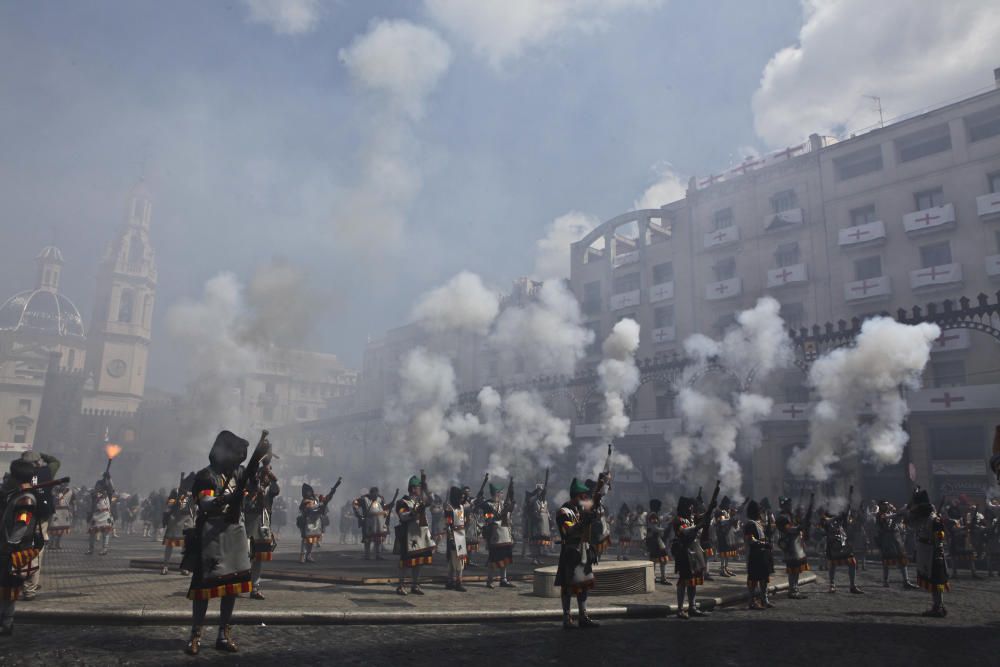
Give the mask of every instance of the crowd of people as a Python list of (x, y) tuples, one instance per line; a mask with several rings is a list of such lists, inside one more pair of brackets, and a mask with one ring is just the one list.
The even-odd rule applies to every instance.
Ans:
[[(387, 501), (376, 486), (347, 501), (340, 510), (340, 541), (361, 540), (365, 559), (383, 560), (388, 546), (399, 561), (398, 595), (422, 595), (421, 570), (443, 551), (448, 572), (446, 589), (466, 593), (462, 575), (476, 554), (485, 553), (486, 588), (515, 587), (508, 574), (518, 542), (536, 565), (558, 544), (556, 584), (561, 590), (565, 629), (598, 627), (587, 613), (587, 595), (596, 583), (594, 565), (614, 553), (616, 560), (648, 559), (658, 567), (660, 584), (676, 588), (678, 618), (705, 616), (696, 601), (698, 587), (713, 576), (734, 577), (733, 563), (745, 561), (750, 609), (773, 608), (769, 585), (779, 554), (788, 578), (788, 598), (804, 599), (798, 580), (814, 564), (827, 572), (829, 593), (837, 592), (837, 570), (846, 568), (851, 594), (864, 595), (856, 580), (857, 569), (881, 563), (883, 587), (897, 571), (902, 587), (927, 589), (933, 601), (925, 616), (945, 617), (944, 594), (954, 573), (967, 568), (970, 577), (991, 576), (1000, 564), (1000, 502), (991, 499), (982, 509), (963, 496), (933, 505), (926, 490), (916, 488), (907, 504), (898, 508), (887, 500), (852, 503), (852, 496), (819, 508), (781, 496), (775, 510), (768, 499), (718, 500), (719, 486), (706, 504), (700, 489), (694, 497), (679, 497), (673, 507), (655, 497), (647, 505), (623, 503), (615, 514), (604, 506), (612, 478), (606, 467), (596, 480), (571, 480), (567, 501), (553, 511), (548, 507), (548, 476), (525, 493), (519, 515), (512, 479), (503, 484), (486, 477), (475, 495), (469, 486), (452, 486), (444, 496), (431, 492), (423, 471), (407, 480), (405, 495)], [(155, 491), (144, 498), (116, 489), (108, 469), (92, 488), (70, 486), (68, 478), (56, 478), (61, 461), (45, 453), (29, 452), (12, 462), (0, 488), (0, 634), (11, 635), (16, 601), (36, 596), (44, 549), (60, 550), (64, 536), (80, 530), (89, 534), (88, 556), (107, 555), (113, 537), (125, 533), (163, 542), (162, 574), (167, 574), (174, 549), (182, 548), (180, 572), (191, 577), (192, 627), (186, 652), (199, 654), (209, 600), (220, 598), (221, 608), (217, 650), (237, 652), (230, 621), (239, 594), (263, 601), (261, 585), (264, 564), (272, 559), (289, 508), (270, 465), (272, 457), (266, 431), (248, 460), (249, 442), (225, 430), (215, 440), (205, 469), (182, 475), (175, 489)], [(330, 505), (341, 483), (340, 479), (322, 496), (303, 483), (295, 524), (300, 535), (300, 563), (314, 563), (313, 553), (330, 525)], [(576, 623), (569, 610), (574, 597), (579, 608)], [(990, 463), (1000, 476), (1000, 453)], [(675, 582), (667, 575), (672, 562)]]

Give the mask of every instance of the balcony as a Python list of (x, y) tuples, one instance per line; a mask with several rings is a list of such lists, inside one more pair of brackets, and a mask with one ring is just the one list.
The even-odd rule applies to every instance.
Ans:
[(610, 300), (611, 310), (615, 311), (618, 310), (639, 305), (640, 301), (640, 290), (636, 289), (618, 294), (612, 295)]
[(955, 225), (954, 205), (949, 203), (939, 207), (934, 207), (909, 213), (903, 216), (903, 225), (906, 232), (912, 234), (917, 234), (930, 231), (939, 231)]
[(953, 329), (943, 331), (939, 337), (934, 342), (931, 351), (932, 354), (968, 349), (970, 346), (970, 337), (969, 330), (965, 329)]
[(768, 288), (775, 288), (784, 286), (804, 283), (808, 281), (806, 265), (803, 263), (793, 265), (774, 269), (768, 271), (766, 283)]
[(778, 231), (793, 227), (798, 227), (802, 225), (804, 220), (803, 209), (799, 208), (795, 208), (768, 215), (764, 217), (764, 226), (766, 231)]
[(649, 302), (654, 303), (661, 301), (672, 300), (674, 297), (674, 282), (670, 281), (653, 285), (650, 289), (649, 294)]
[(875, 278), (872, 278), (846, 283), (844, 287), (845, 300), (849, 302), (859, 302), (889, 297), (891, 293), (891, 283), (889, 277), (885, 276)]
[(985, 264), (986, 274), (991, 277), (996, 277), (1000, 276), (1000, 255), (992, 255), (985, 258)]
[(739, 296), (742, 292), (742, 281), (740, 277), (730, 279), (706, 284), (706, 291), (705, 298), (710, 301), (721, 300)]
[(871, 222), (839, 230), (838, 239), (838, 245), (842, 247), (856, 246), (870, 243), (886, 239), (886, 231), (884, 223), (880, 220)]
[(962, 268), (960, 263), (952, 263), (942, 265), (934, 266), (910, 272), (910, 280), (912, 289), (919, 289), (930, 288), (962, 282)]
[(639, 262), (639, 250), (633, 250), (628, 252), (616, 253), (614, 256), (612, 262), (614, 267), (616, 268)]
[(979, 216), (983, 218), (1000, 218), (1000, 192), (983, 195), (977, 198), (977, 211)]
[(740, 239), (739, 227), (731, 226), (704, 234), (704, 249), (711, 249), (725, 246), (737, 243)]
[(676, 330), (674, 326), (667, 326), (653, 329), (652, 336), (654, 343), (659, 344), (667, 343), (675, 341), (676, 337)]

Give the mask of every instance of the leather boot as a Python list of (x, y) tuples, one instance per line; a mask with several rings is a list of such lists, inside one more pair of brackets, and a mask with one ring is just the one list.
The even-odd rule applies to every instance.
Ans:
[(192, 628), (190, 638), (185, 650), (188, 655), (199, 655), (202, 636), (202, 626), (196, 626)]
[(217, 639), (215, 647), (217, 650), (234, 653), (238, 651), (238, 646), (232, 636), (232, 626), (224, 626), (221, 630)]

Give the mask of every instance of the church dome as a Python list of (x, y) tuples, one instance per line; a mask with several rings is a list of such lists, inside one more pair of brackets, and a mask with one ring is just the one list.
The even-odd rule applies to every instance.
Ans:
[(0, 331), (10, 331), (58, 336), (84, 337), (84, 328), (82, 319), (76, 306), (64, 295), (47, 289), (36, 289), (18, 293), (6, 301), (0, 308)]

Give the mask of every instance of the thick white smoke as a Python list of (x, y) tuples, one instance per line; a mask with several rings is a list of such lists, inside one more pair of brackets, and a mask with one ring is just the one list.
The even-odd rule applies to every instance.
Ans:
[[(787, 465), (793, 474), (807, 476), (819, 481), (830, 479), (831, 467), (853, 448), (857, 448), (865, 460), (878, 465), (897, 464), (901, 459), (909, 437), (901, 426), (909, 410), (901, 390), (919, 388), (922, 372), (929, 360), (933, 343), (940, 335), (940, 327), (929, 323), (905, 325), (883, 316), (864, 321), (854, 347), (834, 350), (817, 359), (810, 370), (809, 381), (818, 393), (820, 399), (810, 418), (810, 440), (807, 446), (796, 450)], [(858, 415), (871, 410), (875, 420), (858, 432)]]
[(536, 255), (534, 277), (539, 280), (566, 279), (570, 276), (570, 245), (583, 238), (599, 224), (598, 219), (573, 210), (557, 218), (547, 228), (546, 236), (536, 242)]
[[(674, 478), (691, 477), (708, 480), (715, 474), (721, 482), (722, 492), (734, 497), (741, 495), (742, 468), (736, 457), (741, 441), (749, 450), (756, 446), (761, 438), (757, 424), (772, 411), (773, 399), (745, 390), (750, 381), (761, 382), (774, 370), (787, 367), (793, 359), (791, 343), (779, 314), (780, 304), (771, 297), (762, 297), (752, 309), (740, 312), (737, 317), (737, 325), (725, 333), (720, 341), (701, 334), (695, 334), (684, 341), (684, 349), (692, 362), (681, 376), (676, 403), (677, 409), (684, 421), (684, 433), (671, 439), (670, 450), (675, 467)], [(713, 365), (731, 374), (739, 384), (732, 394), (721, 395), (720, 388), (696, 389), (693, 385)]]
[(478, 275), (463, 270), (445, 284), (425, 294), (418, 302), (413, 312), (413, 317), (420, 322), (421, 326), (430, 332), (461, 331), (485, 335), (489, 330), (499, 311), (499, 303), (498, 296), (484, 286)]
[(573, 294), (567, 289), (562, 281), (551, 280), (545, 282), (538, 291), (537, 298), (524, 305), (505, 309), (496, 320), (489, 342), (492, 348), (498, 351), (502, 359), (508, 364), (519, 358), (524, 361), (524, 366), (539, 375), (549, 374), (572, 375), (578, 362), (585, 356), (587, 346), (593, 342), (593, 332), (582, 326), (579, 306)]
[(494, 431), (488, 469), (491, 475), (503, 478), (509, 477), (513, 474), (535, 474), (540, 470), (550, 466), (571, 444), (569, 420), (558, 418), (546, 408), (540, 395), (532, 391), (514, 391), (503, 398), (501, 429)]
[(630, 318), (624, 318), (616, 324), (602, 345), (603, 358), (597, 369), (600, 385), (603, 392), (605, 401), (603, 410), (602, 425), (605, 436), (610, 439), (623, 437), (628, 430), (630, 419), (625, 410), (626, 403), (639, 386), (640, 376), (634, 357), (639, 345), (640, 335), (640, 328), (637, 322)]
[[(581, 471), (592, 479), (596, 480), (599, 474), (603, 472), (608, 461), (606, 444), (598, 441), (582, 447), (579, 467)], [(634, 471), (636, 467), (631, 457), (617, 449), (613, 449), (610, 464), (612, 475), (616, 472), (625, 471)]]

